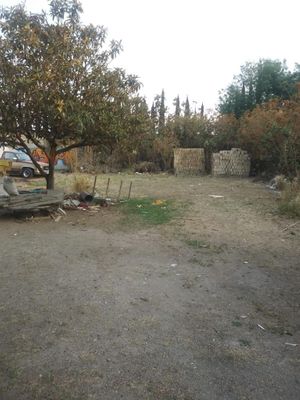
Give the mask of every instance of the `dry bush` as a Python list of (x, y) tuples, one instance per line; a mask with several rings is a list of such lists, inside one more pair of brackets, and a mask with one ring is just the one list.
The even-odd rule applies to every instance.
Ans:
[(79, 193), (89, 191), (91, 188), (91, 183), (89, 177), (89, 176), (82, 174), (78, 174), (74, 176), (74, 179), (72, 185), (72, 191)]
[(246, 112), (240, 120), (240, 127), (238, 133), (238, 138), (240, 146), (249, 152), (251, 157), (252, 163), (256, 173), (260, 173), (264, 172), (268, 175), (276, 173), (282, 173), (290, 177), (295, 176), (300, 167), (299, 163), (300, 157), (300, 100), (279, 100), (273, 99), (261, 105), (257, 105), (251, 112)]
[(300, 183), (299, 178), (295, 178), (293, 181), (284, 183), (284, 187), (281, 193), (281, 195), (279, 207), (280, 212), (287, 214), (294, 217), (300, 217)]
[(174, 155), (173, 157), (174, 149), (177, 145), (178, 142), (176, 138), (173, 134), (169, 134), (171, 135), (156, 138), (153, 143), (153, 159), (157, 165), (159, 165), (160, 169), (163, 171), (171, 169), (173, 165)]
[(77, 156), (75, 168), (75, 172), (77, 170), (82, 172), (89, 173), (93, 173), (97, 170), (96, 153), (95, 149), (92, 147), (83, 147), (85, 148), (81, 148), (77, 149)]
[(282, 191), (286, 188), (287, 182), (287, 180), (285, 176), (283, 175), (278, 175), (274, 177), (274, 184), (277, 190)]
[(70, 169), (70, 172), (75, 172), (77, 169), (78, 163), (78, 159), (77, 150), (79, 149), (74, 149), (65, 154), (65, 160)]
[(145, 173), (153, 173), (158, 172), (158, 168), (154, 162), (144, 161), (142, 162), (140, 162), (134, 165), (134, 172)]

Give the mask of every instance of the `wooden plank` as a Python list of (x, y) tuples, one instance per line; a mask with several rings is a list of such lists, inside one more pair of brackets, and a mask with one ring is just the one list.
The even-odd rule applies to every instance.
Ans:
[(13, 211), (14, 210), (25, 210), (41, 208), (47, 206), (58, 205), (63, 202), (64, 194), (63, 192), (53, 191), (49, 191), (44, 194), (40, 193), (20, 194), (22, 195), (11, 197), (8, 199), (0, 199), (0, 208)]
[(95, 175), (93, 188), (92, 192), (92, 196), (96, 195), (95, 194), (96, 185), (97, 179), (97, 175)]

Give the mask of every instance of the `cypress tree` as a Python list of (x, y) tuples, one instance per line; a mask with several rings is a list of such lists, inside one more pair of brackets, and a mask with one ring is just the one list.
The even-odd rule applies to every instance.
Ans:
[(187, 96), (186, 101), (184, 104), (184, 115), (187, 119), (188, 118), (191, 116), (191, 113), (189, 101), (188, 97)]
[(205, 116), (204, 115), (204, 105), (202, 101), (200, 112), (201, 117)]
[(165, 130), (165, 115), (166, 111), (165, 102), (165, 97), (164, 90), (162, 90), (160, 101), (159, 111), (158, 120), (158, 133), (162, 135), (163, 135)]
[(173, 105), (174, 103), (175, 109), (175, 117), (179, 117), (181, 113), (181, 109), (180, 102), (179, 94), (174, 100)]

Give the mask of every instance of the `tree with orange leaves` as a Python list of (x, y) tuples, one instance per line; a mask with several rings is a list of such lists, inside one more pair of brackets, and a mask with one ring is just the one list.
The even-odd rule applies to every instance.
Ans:
[(291, 176), (295, 176), (299, 173), (300, 167), (300, 97), (293, 100), (272, 100), (256, 107), (253, 111), (246, 113), (240, 120), (239, 139), (242, 146), (250, 152), (253, 161), (260, 171), (267, 171), (271, 173), (282, 173)]

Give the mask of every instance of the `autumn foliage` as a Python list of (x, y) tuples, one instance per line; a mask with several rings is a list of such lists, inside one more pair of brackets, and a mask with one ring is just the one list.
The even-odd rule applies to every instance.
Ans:
[(294, 100), (273, 100), (258, 106), (252, 111), (244, 114), (240, 121), (240, 126), (238, 135), (239, 143), (250, 152), (253, 164), (257, 172), (266, 171), (270, 173), (282, 173), (289, 176), (295, 176), (299, 170), (300, 166), (300, 102), (298, 98)]

